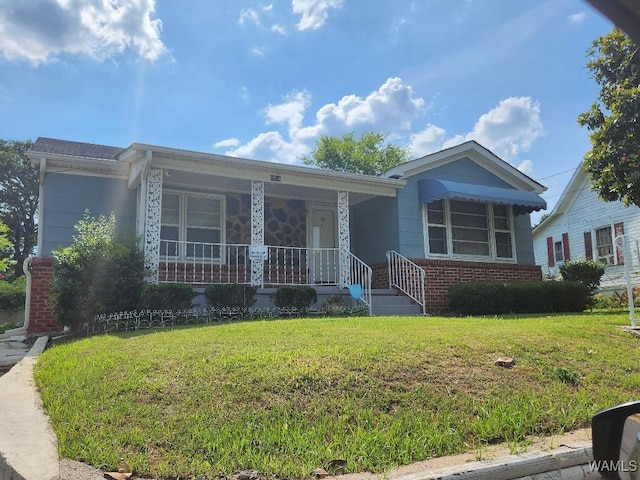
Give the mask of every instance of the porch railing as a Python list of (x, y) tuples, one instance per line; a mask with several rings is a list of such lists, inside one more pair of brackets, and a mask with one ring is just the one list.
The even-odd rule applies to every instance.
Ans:
[(389, 283), (390, 288), (397, 288), (421, 306), (422, 313), (426, 315), (425, 284), (425, 272), (423, 268), (395, 251), (392, 250), (387, 252)]
[(370, 316), (372, 313), (372, 269), (370, 267), (357, 257), (349, 252), (350, 276), (345, 283), (349, 285), (341, 285), (345, 287), (350, 287), (353, 285), (360, 285), (361, 289), (361, 300), (368, 306), (369, 314)]

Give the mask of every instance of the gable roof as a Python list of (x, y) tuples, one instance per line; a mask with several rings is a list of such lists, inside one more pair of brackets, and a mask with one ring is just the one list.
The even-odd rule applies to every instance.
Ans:
[(532, 232), (535, 233), (543, 228), (555, 218), (555, 217), (563, 214), (572, 206), (582, 189), (582, 185), (587, 179), (587, 174), (581, 163), (576, 169), (568, 183), (565, 187), (559, 199), (550, 213), (538, 224), (534, 228)]
[(539, 193), (546, 191), (546, 187), (534, 180), (475, 141), (472, 140), (419, 158), (399, 165), (385, 172), (381, 176), (389, 178), (405, 178), (464, 158), (468, 158), (517, 189)]
[(34, 152), (67, 156), (102, 159), (109, 160), (117, 160), (117, 156), (125, 150), (123, 148), (103, 145), (94, 144), (62, 140), (44, 137), (39, 137), (29, 151)]

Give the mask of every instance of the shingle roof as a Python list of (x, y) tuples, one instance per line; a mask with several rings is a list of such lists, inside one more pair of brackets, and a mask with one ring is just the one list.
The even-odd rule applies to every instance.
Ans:
[(32, 152), (44, 153), (102, 159), (116, 160), (118, 154), (125, 150), (125, 148), (86, 143), (76, 142), (49, 138), (43, 137), (39, 137), (30, 150)]

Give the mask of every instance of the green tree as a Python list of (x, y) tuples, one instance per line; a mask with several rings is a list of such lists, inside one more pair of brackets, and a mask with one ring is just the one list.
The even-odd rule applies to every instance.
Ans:
[(408, 160), (410, 154), (407, 148), (402, 148), (386, 142), (387, 135), (373, 132), (363, 132), (357, 139), (353, 131), (341, 137), (336, 137), (324, 135), (319, 139), (314, 150), (311, 155), (302, 157), (302, 161), (308, 165), (313, 165), (323, 169), (371, 175), (378, 175)]
[(8, 233), (8, 227), (4, 223), (0, 222), (0, 279), (4, 278), (3, 277), (3, 273), (8, 270), (11, 265), (11, 261), (8, 254), (12, 246), (12, 244), (7, 235)]
[(640, 116), (640, 56), (638, 47), (621, 31), (615, 28), (612, 32), (595, 40), (588, 52), (589, 59), (587, 66), (592, 76), (600, 86), (599, 94), (588, 112), (579, 115), (578, 122), (590, 131), (591, 148), (584, 157), (584, 167), (589, 174), (592, 181), (593, 188), (598, 191), (601, 198), (608, 201), (621, 200), (627, 205), (632, 204), (640, 206)]
[(89, 321), (97, 314), (132, 310), (136, 308), (143, 285), (144, 269), (144, 257), (138, 246), (137, 238), (132, 235), (116, 237), (116, 223), (114, 213), (107, 217), (101, 215), (96, 219), (86, 212), (83, 219), (74, 227), (77, 233), (72, 244), (53, 252), (55, 259), (51, 301), (53, 311), (59, 323), (77, 330), (85, 322)]
[(32, 253), (37, 243), (37, 228), (36, 219), (39, 191), (39, 171), (31, 165), (25, 153), (32, 145), (32, 141), (10, 141), (0, 140), (0, 214), (8, 228), (7, 236), (11, 243), (12, 247), (9, 257), (15, 262), (13, 275), (18, 276), (23, 274), (22, 267), (24, 259)]

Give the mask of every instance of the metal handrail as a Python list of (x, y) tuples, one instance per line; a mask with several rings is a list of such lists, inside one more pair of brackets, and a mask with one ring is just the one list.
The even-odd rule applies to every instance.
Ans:
[(368, 306), (369, 315), (372, 315), (372, 268), (350, 252), (347, 252), (349, 256), (349, 271), (350, 277), (348, 280), (349, 285), (343, 285), (348, 287), (355, 284), (359, 284), (362, 289), (361, 300)]
[(390, 250), (386, 254), (388, 262), (388, 268), (389, 284), (390, 288), (396, 288), (412, 299), (421, 307), (423, 316), (426, 312), (425, 285), (425, 272), (423, 268), (400, 254), (394, 250)]

